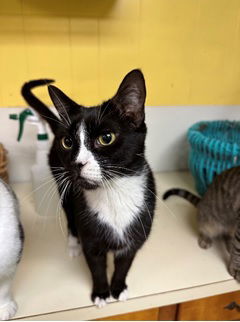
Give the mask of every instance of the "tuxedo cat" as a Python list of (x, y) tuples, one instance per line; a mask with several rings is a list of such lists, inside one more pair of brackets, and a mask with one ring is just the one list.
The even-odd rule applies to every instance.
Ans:
[[(43, 80), (31, 81), (23, 86), (22, 93), (25, 99), (49, 124), (55, 136), (49, 156), (49, 162), (52, 173), (57, 183), (68, 222), (70, 255), (75, 255), (79, 253), (80, 242), (91, 273), (93, 282), (92, 301), (99, 307), (104, 306), (110, 295), (119, 300), (127, 300), (126, 276), (137, 252), (146, 240), (150, 232), (155, 208), (155, 186), (152, 172), (144, 156), (146, 131), (144, 107), (146, 94), (144, 77), (140, 70), (133, 70), (125, 76), (116, 94), (110, 99), (97, 106), (87, 108), (74, 102), (61, 91), (52, 85), (48, 86), (50, 96), (59, 114), (59, 119), (40, 100), (31, 93), (31, 88), (38, 85), (49, 84), (53, 80)], [(106, 257), (109, 250), (114, 253), (115, 270), (109, 286), (106, 271)]]
[(12, 280), (15, 274), (16, 268), (21, 256), (23, 244), (23, 231), (20, 223), (18, 202), (14, 193), (8, 185), (4, 181), (0, 179), (0, 259), (1, 257), (0, 266), (0, 320), (7, 320), (11, 318), (15, 315), (17, 309), (17, 305), (12, 296), (11, 289)]

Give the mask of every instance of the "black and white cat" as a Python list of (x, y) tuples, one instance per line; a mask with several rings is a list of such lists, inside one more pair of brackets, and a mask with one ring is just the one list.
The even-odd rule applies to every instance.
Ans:
[(16, 268), (21, 256), (23, 245), (23, 230), (20, 222), (19, 213), (19, 207), (17, 199), (14, 193), (8, 185), (4, 181), (0, 179), (0, 259), (1, 257), (0, 264), (0, 320), (7, 320), (11, 318), (15, 315), (17, 309), (17, 305), (12, 296), (11, 289), (12, 280), (15, 274)]
[[(119, 300), (127, 300), (127, 292), (126, 277), (136, 253), (146, 240), (150, 232), (155, 208), (155, 185), (151, 170), (144, 156), (146, 131), (144, 107), (146, 94), (144, 77), (140, 70), (133, 70), (125, 76), (115, 96), (101, 105), (87, 108), (76, 103), (54, 86), (49, 85), (49, 94), (59, 114), (60, 120), (36, 97), (29, 90), (35, 86), (42, 85), (52, 82), (52, 80), (42, 80), (27, 82), (22, 89), (22, 93), (25, 99), (49, 124), (55, 136), (49, 156), (49, 162), (53, 175), (57, 182), (60, 194), (64, 194), (62, 202), (68, 220), (70, 254), (74, 255), (79, 253), (80, 242), (92, 276), (93, 283), (92, 300), (99, 308), (105, 304), (110, 295)], [(115, 260), (115, 270), (109, 287), (106, 271), (106, 257), (108, 251), (113, 251)]]

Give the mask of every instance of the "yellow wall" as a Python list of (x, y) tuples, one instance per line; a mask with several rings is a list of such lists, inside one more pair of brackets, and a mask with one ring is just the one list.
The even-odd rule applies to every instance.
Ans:
[[(95, 104), (113, 95), (122, 77), (130, 70), (137, 67), (142, 69), (146, 77), (148, 93), (147, 105), (163, 105), (240, 104), (240, 0), (0, 0), (0, 106), (14, 106), (25, 105), (20, 95), (20, 86), (27, 80), (39, 78), (55, 78), (58, 86), (80, 103), (88, 105)], [(35, 91), (49, 103), (46, 88)]]

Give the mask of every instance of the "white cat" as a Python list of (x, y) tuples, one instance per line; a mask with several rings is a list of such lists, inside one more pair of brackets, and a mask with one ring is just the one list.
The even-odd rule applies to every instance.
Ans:
[(0, 179), (0, 320), (7, 320), (13, 317), (17, 310), (17, 305), (12, 296), (11, 291), (11, 283), (15, 273), (17, 265), (21, 256), (23, 245), (23, 230), (20, 222), (19, 213), (19, 205), (16, 196), (12, 190), (5, 182)]

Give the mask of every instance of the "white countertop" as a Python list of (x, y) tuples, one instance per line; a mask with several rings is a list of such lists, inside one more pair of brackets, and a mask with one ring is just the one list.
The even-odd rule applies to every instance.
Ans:
[[(64, 215), (48, 217), (41, 217), (35, 214), (31, 194), (31, 187), (29, 183), (14, 184), (13, 187), (20, 200), (22, 216), (26, 239), (22, 260), (18, 268), (13, 290), (19, 306), (16, 318), (47, 320), (79, 319), (83, 320), (92, 319), (176, 303), (217, 294), (240, 290), (240, 285), (231, 278), (226, 269), (226, 254), (221, 245), (215, 245), (209, 250), (201, 250), (197, 243), (196, 209), (190, 204), (181, 198), (173, 197), (164, 203), (160, 200), (163, 192), (170, 187), (183, 187), (193, 190), (193, 184), (190, 174), (183, 172), (155, 173), (159, 198), (151, 235), (149, 239), (139, 252), (132, 266), (127, 279), (130, 297), (127, 302), (113, 302), (101, 309), (95, 308), (90, 301), (91, 283), (90, 274), (82, 255), (78, 258), (70, 259), (67, 253), (66, 232)], [(113, 272), (111, 255), (109, 261), (109, 272)]]

